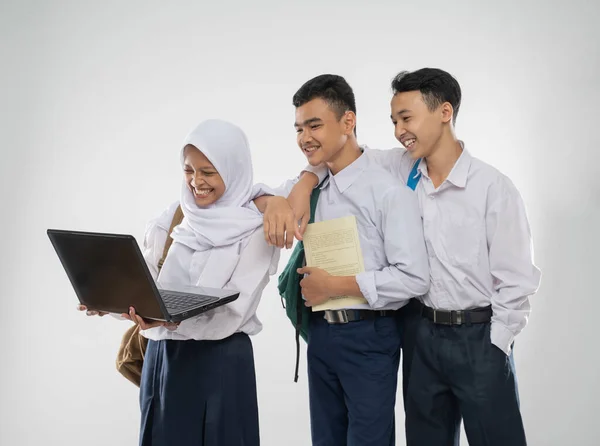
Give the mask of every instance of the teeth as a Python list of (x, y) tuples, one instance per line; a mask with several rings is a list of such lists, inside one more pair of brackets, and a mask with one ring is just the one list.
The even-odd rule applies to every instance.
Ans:
[(308, 148), (304, 148), (304, 151), (309, 153), (313, 152), (318, 148), (316, 147), (306, 147)]
[(416, 141), (416, 139), (412, 139), (405, 141), (404, 144), (405, 147), (408, 148), (412, 147)]
[(207, 196), (211, 191), (210, 189), (206, 190), (198, 190), (194, 189), (195, 194), (199, 196)]

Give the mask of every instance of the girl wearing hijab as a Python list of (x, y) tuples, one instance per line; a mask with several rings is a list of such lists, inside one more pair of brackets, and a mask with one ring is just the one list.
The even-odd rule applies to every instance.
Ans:
[[(142, 335), (149, 339), (144, 361), (140, 391), (141, 421), (140, 446), (259, 446), (259, 433), (256, 383), (252, 345), (248, 335), (256, 335), (263, 328), (255, 313), (263, 290), (277, 267), (279, 251), (265, 243), (262, 228), (263, 217), (250, 200), (253, 182), (251, 155), (246, 136), (238, 127), (224, 121), (208, 120), (198, 125), (186, 138), (181, 154), (184, 176), (180, 201), (171, 205), (161, 216), (149, 223), (145, 236), (143, 253), (151, 271), (161, 286), (172, 284), (234, 289), (241, 292), (237, 300), (175, 325), (144, 321), (131, 309), (127, 317), (140, 325)], [(162, 255), (170, 224), (179, 204), (183, 212), (183, 221), (172, 232), (173, 243), (159, 273), (158, 263)]]

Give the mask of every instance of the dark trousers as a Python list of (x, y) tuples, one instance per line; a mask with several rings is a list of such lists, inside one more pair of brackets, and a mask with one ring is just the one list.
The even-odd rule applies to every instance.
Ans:
[(435, 324), (422, 316), (414, 332), (415, 341), (406, 401), (406, 429), (408, 446), (451, 446), (457, 444), (461, 415), (464, 421), (465, 429), (470, 446), (522, 446), (527, 444), (520, 411), (513, 359), (490, 342), (490, 323), (450, 326)]
[(402, 341), (402, 391), (404, 408), (406, 409), (407, 394), (414, 351), (417, 330), (421, 317), (421, 306), (415, 299), (411, 299), (409, 303), (400, 309), (397, 313), (398, 320)]
[(307, 351), (312, 442), (313, 446), (393, 446), (395, 442), (395, 405), (401, 341), (397, 317), (384, 317), (341, 324), (329, 324), (318, 314), (314, 314), (311, 319)]
[(144, 361), (140, 391), (140, 401), (142, 416), (140, 438), (140, 446), (259, 446), (259, 426), (255, 374), (252, 345), (247, 334), (237, 333), (225, 339), (216, 341), (179, 341), (173, 340), (149, 341)]

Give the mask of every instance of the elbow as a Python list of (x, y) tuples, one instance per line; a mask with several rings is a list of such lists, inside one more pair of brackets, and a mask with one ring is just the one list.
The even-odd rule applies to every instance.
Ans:
[(425, 259), (421, 264), (415, 275), (415, 290), (416, 296), (421, 296), (427, 294), (430, 288), (431, 281), (430, 278), (430, 268), (428, 258), (425, 254), (424, 259)]
[(415, 296), (421, 296), (427, 294), (429, 291), (431, 282), (430, 275), (430, 268), (428, 256), (425, 250), (422, 255), (419, 259), (419, 263), (415, 265), (414, 273), (413, 275), (415, 283), (414, 288)]
[(426, 295), (430, 288), (430, 277), (428, 273), (426, 276), (424, 276), (416, 278), (415, 283), (415, 297), (418, 296)]

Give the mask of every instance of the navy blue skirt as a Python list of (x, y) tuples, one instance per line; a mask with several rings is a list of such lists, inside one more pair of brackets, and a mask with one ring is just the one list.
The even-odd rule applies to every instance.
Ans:
[(149, 341), (145, 357), (140, 388), (141, 423), (140, 446), (258, 446), (260, 442), (255, 372), (252, 345), (247, 334), (237, 333), (225, 339), (216, 341), (177, 341), (173, 340)]

